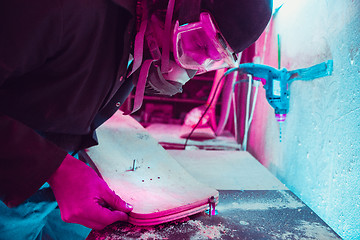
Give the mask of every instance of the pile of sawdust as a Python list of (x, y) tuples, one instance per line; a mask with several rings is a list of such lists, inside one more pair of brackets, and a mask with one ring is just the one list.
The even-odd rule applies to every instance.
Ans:
[(188, 236), (191, 240), (210, 239), (221, 239), (224, 234), (231, 232), (231, 230), (227, 228), (222, 224), (214, 225), (206, 225), (202, 222), (198, 220), (192, 220), (188, 217), (181, 219), (165, 224), (154, 226), (148, 227), (134, 226), (132, 225), (120, 226), (117, 224), (107, 229), (106, 234), (99, 232), (94, 235), (92, 239), (101, 240), (115, 240), (126, 239), (130, 240), (134, 239), (147, 240), (164, 240), (169, 238), (174, 239), (174, 236)]
[(221, 239), (221, 236), (229, 231), (224, 225), (220, 224), (219, 224), (215, 226), (211, 225), (212, 226), (204, 225), (201, 221), (195, 220), (191, 220), (186, 223), (194, 227), (198, 230), (195, 235), (192, 239)]

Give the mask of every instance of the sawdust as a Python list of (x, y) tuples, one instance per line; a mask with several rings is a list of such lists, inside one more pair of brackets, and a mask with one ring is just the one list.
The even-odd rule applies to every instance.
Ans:
[(155, 230), (153, 230), (142, 234), (139, 238), (141, 240), (151, 240), (155, 239), (153, 240), (158, 239), (168, 239), (162, 236), (157, 233), (155, 233)]
[(285, 240), (289, 239), (300, 240), (320, 240), (339, 239), (336, 235), (336, 234), (332, 232), (332, 230), (328, 227), (316, 222), (310, 222), (303, 220), (302, 220), (298, 222), (298, 226), (294, 228), (292, 232), (287, 231), (269, 232), (269, 235), (273, 237), (274, 239)]
[(325, 240), (331, 239), (335, 239), (338, 237), (332, 232), (331, 228), (328, 227), (316, 222), (309, 222), (302, 220), (302, 222), (301, 220), (298, 228), (296, 228), (296, 229), (303, 232), (305, 236), (306, 236), (310, 239)]
[(255, 210), (286, 209), (298, 209), (306, 206), (302, 203), (286, 192), (282, 191), (278, 192), (281, 193), (281, 197), (269, 200), (269, 199), (264, 200), (262, 199), (252, 199), (251, 201), (233, 202), (227, 204), (223, 204), (218, 206), (217, 208), (218, 212), (233, 211), (234, 209), (247, 211), (251, 210)]
[(174, 226), (162, 227), (163, 231), (159, 231), (155, 229), (152, 229), (142, 234), (138, 239), (144, 240), (167, 239), (169, 239), (165, 236), (173, 235), (178, 233), (180, 234), (189, 233), (191, 240), (210, 239), (221, 239), (221, 236), (229, 231), (225, 226), (221, 224), (215, 225), (204, 225), (201, 221), (197, 220), (190, 220), (186, 219), (179, 222), (172, 222), (176, 225), (179, 224), (183, 224), (181, 226), (177, 227)]
[(185, 239), (195, 240), (206, 239), (221, 239), (224, 234), (232, 233), (232, 231), (220, 223), (217, 225), (207, 225), (198, 220), (192, 220), (188, 217), (168, 223), (150, 227), (143, 227), (131, 225), (129, 224), (125, 226), (116, 224), (109, 228), (108, 228), (106, 232), (99, 232), (90, 239), (103, 240), (117, 240), (124, 239), (131, 240), (135, 239), (146, 240), (158, 240), (175, 239), (179, 239), (179, 236), (189, 236)]
[(221, 236), (229, 231), (224, 225), (220, 224), (216, 225), (217, 226), (211, 225), (212, 226), (204, 225), (201, 221), (195, 220), (191, 220), (186, 223), (193, 227), (194, 227), (198, 230), (195, 235), (190, 238), (194, 240), (199, 239), (221, 239)]

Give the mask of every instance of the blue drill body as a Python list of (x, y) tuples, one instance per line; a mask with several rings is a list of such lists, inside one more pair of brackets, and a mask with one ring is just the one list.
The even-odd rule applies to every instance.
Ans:
[(262, 82), (266, 91), (266, 98), (268, 102), (274, 109), (276, 114), (287, 114), (289, 110), (290, 89), (289, 88), (291, 83), (296, 80), (301, 80), (308, 81), (317, 78), (326, 76), (331, 75), (333, 68), (333, 63), (332, 59), (327, 61), (308, 68), (299, 69), (291, 71), (288, 71), (284, 68), (280, 70), (274, 68), (266, 65), (256, 64), (250, 63), (240, 64), (238, 68), (232, 70), (236, 70), (244, 74), (250, 74), (256, 78), (265, 79)]

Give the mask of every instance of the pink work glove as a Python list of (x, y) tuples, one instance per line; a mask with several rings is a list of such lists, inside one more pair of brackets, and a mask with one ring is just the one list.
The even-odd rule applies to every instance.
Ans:
[(117, 221), (128, 221), (128, 212), (132, 211), (132, 206), (126, 203), (109, 188), (105, 181), (98, 176), (94, 170), (81, 161), (69, 155), (67, 155), (63, 162), (53, 175), (49, 178), (48, 182), (52, 189), (59, 206), (62, 219), (66, 222), (77, 223), (93, 229), (100, 230), (108, 225)]

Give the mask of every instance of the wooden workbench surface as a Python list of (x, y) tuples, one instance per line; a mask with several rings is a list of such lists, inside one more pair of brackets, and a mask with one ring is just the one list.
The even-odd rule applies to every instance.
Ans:
[(86, 240), (116, 239), (227, 239), (340, 239), (333, 230), (326, 225), (318, 216), (290, 191), (253, 157), (249, 153), (240, 151), (216, 151), (194, 150), (168, 150), (171, 155), (192, 175), (199, 181), (219, 190), (219, 203), (217, 207), (218, 215), (210, 216), (204, 212), (175, 221), (155, 226), (145, 227), (140, 227), (129, 224), (115, 223), (100, 231), (92, 231)]
[(204, 183), (209, 186), (221, 190), (287, 190), (286, 186), (282, 183), (262, 165), (249, 153), (245, 151), (216, 151), (194, 150), (168, 150), (171, 156), (177, 160), (186, 170), (200, 182)]
[(242, 240), (295, 239), (307, 240), (320, 239), (326, 240), (337, 239), (341, 239), (336, 233), (323, 222), (320, 218), (289, 190), (220, 190), (220, 199), (218, 207), (217, 205), (218, 214), (214, 216), (208, 216), (205, 212), (179, 220), (151, 227), (138, 227), (130, 224), (116, 223), (109, 226), (101, 231), (92, 231), (86, 240), (100, 240), (107, 239), (111, 240), (124, 239), (150, 239), (170, 239), (174, 240), (193, 239), (238, 239)]

